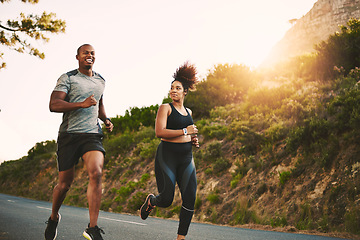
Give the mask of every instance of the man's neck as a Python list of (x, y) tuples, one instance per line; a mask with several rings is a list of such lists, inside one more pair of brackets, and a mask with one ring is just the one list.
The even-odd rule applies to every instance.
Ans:
[(83, 74), (91, 77), (92, 75), (93, 77), (93, 72), (91, 68), (89, 69), (79, 68), (79, 71)]

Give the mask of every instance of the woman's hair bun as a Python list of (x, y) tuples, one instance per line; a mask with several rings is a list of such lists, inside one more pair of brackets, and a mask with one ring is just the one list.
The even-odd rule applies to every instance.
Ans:
[(184, 88), (185, 89), (189, 89), (193, 91), (196, 89), (195, 86), (197, 84), (198, 80), (197, 75), (196, 77), (197, 71), (197, 70), (195, 66), (187, 61), (177, 69), (173, 76), (174, 80), (174, 81), (178, 81), (181, 82)]

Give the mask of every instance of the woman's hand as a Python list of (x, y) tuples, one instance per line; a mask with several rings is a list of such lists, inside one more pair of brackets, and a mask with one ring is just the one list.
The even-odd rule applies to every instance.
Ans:
[(191, 135), (191, 141), (194, 146), (198, 148), (199, 148), (199, 141), (197, 135), (195, 134), (196, 135)]
[(192, 135), (198, 133), (198, 130), (196, 126), (194, 125), (191, 125), (187, 126), (187, 134)]

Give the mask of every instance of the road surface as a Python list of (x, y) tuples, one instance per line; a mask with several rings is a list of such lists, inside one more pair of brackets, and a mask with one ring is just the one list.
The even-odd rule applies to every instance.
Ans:
[[(49, 217), (51, 210), (51, 203), (40, 201), (31, 200), (23, 198), (0, 194), (0, 240), (44, 240), (44, 231), (46, 226), (45, 222)], [(141, 220), (139, 216), (111, 213), (101, 211), (99, 218), (98, 225), (105, 231), (104, 240), (139, 240), (143, 239), (160, 240), (176, 240), (178, 222), (176, 221), (149, 217), (146, 221)], [(336, 238), (299, 234), (286, 233), (219, 226), (208, 224), (192, 223), (188, 235), (187, 239), (192, 240), (340, 240), (340, 238)], [(58, 227), (58, 235), (56, 240), (86, 240), (81, 236), (88, 223), (88, 210), (84, 208), (79, 208), (68, 206), (62, 206), (60, 210), (62, 217), (61, 221)]]

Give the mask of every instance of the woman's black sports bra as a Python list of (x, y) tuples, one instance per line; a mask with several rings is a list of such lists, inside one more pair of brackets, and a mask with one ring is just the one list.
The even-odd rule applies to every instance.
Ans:
[(174, 104), (170, 103), (168, 104), (170, 105), (172, 110), (170, 115), (168, 116), (167, 121), (166, 129), (169, 129), (176, 130), (185, 128), (190, 125), (194, 125), (193, 120), (190, 114), (186, 108), (185, 109), (187, 113), (187, 115), (185, 116), (179, 113), (173, 105)]

